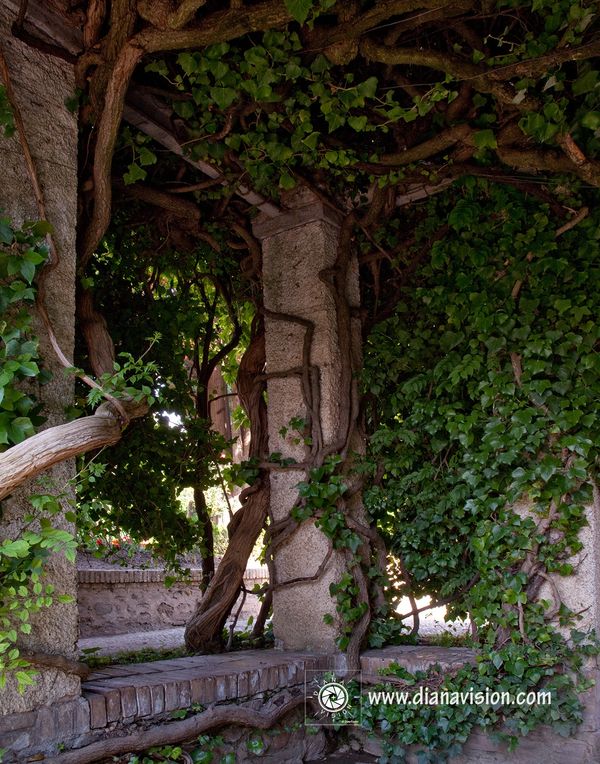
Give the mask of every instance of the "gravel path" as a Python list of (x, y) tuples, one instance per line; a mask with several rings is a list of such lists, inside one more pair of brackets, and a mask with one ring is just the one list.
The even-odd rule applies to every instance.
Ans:
[(120, 653), (129, 652), (134, 652), (145, 649), (171, 649), (184, 646), (184, 627), (179, 627), (163, 630), (139, 632), (110, 636), (91, 637), (80, 639), (78, 643), (78, 648), (81, 653), (85, 649), (99, 648), (93, 654), (99, 656), (114, 656)]

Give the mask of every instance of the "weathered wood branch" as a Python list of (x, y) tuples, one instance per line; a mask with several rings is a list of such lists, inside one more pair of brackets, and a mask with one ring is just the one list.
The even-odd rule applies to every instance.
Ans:
[(182, 0), (182, 1), (177, 8), (168, 18), (168, 26), (172, 29), (180, 29), (193, 19), (198, 10), (205, 5), (207, 0)]
[(89, 363), (94, 374), (99, 378), (105, 373), (112, 373), (114, 369), (115, 351), (113, 342), (108, 330), (106, 319), (95, 309), (93, 294), (89, 289), (82, 288), (77, 294), (77, 315), (79, 326), (87, 346)]
[(469, 125), (463, 124), (452, 127), (445, 131), (438, 134), (433, 137), (403, 151), (394, 154), (384, 155), (379, 159), (379, 163), (386, 165), (405, 165), (420, 161), (429, 158), (458, 144), (467, 142), (474, 132)]
[[(240, 495), (241, 508), (234, 516), (228, 528), (230, 539), (224, 556), (195, 612), (186, 626), (185, 639), (188, 649), (197, 651), (213, 649), (221, 643), (222, 629), (239, 593), (248, 560), (267, 518), (270, 496), (268, 477), (263, 475), (249, 488)], [(267, 451), (267, 430), (266, 407), (263, 395), (265, 384), (259, 378), (265, 363), (265, 351), (264, 330), (261, 325), (255, 325), (252, 339), (240, 363), (237, 383), (240, 400), (249, 417), (251, 424), (251, 436), (250, 457), (259, 457)]]
[(111, 187), (111, 168), (114, 149), (122, 116), (125, 97), (132, 74), (143, 56), (143, 49), (128, 43), (122, 49), (115, 62), (106, 92), (102, 113), (97, 126), (97, 138), (94, 156), (93, 176), (94, 190), (94, 203), (92, 216), (84, 236), (81, 251), (80, 268), (82, 271), (98, 245), (108, 226), (110, 220), (112, 192)]
[(376, 61), (390, 65), (409, 66), (419, 66), (450, 74), (460, 80), (469, 82), (475, 90), (493, 95), (500, 103), (520, 111), (527, 111), (536, 109), (539, 105), (537, 99), (527, 96), (519, 100), (514, 87), (492, 76), (493, 70), (488, 70), (449, 53), (438, 51), (413, 48), (393, 48), (382, 45), (366, 37), (360, 44), (360, 52), (367, 60)]
[(66, 673), (78, 676), (84, 680), (91, 672), (90, 667), (85, 663), (64, 656), (37, 651), (32, 651), (19, 648), (20, 657), (26, 660), (31, 664), (47, 668), (53, 668), (58, 669)]
[(575, 174), (595, 187), (600, 187), (600, 162), (586, 159), (578, 164), (566, 155), (553, 150), (520, 149), (498, 146), (497, 155), (502, 162), (511, 167), (518, 170), (535, 173), (545, 172), (554, 173)]
[[(395, 16), (400, 16), (415, 11), (419, 12), (431, 9), (437, 10), (446, 8), (449, 10), (457, 5), (456, 0), (379, 0), (373, 7), (355, 18), (350, 19), (345, 23), (339, 24), (333, 29), (315, 32), (311, 38), (311, 44), (318, 46), (330, 45), (350, 39), (355, 39), (368, 32), (378, 25)], [(465, 5), (465, 11), (477, 4), (466, 0), (461, 5)], [(411, 19), (407, 19), (404, 23), (408, 24)]]
[(197, 224), (200, 222), (200, 211), (197, 205), (193, 201), (150, 186), (137, 184), (130, 187), (123, 187), (123, 193), (127, 196), (136, 198), (153, 206), (159, 207), (176, 216), (188, 219)]
[(176, 50), (183, 50), (195, 47), (202, 47), (233, 39), (255, 31), (261, 31), (285, 25), (293, 20), (284, 3), (277, 0), (271, 0), (241, 9), (230, 9), (216, 12), (205, 18), (198, 26), (185, 29), (164, 29), (147, 28), (138, 33), (132, 40), (132, 44), (141, 47), (148, 53)]
[[(45, 430), (12, 447), (0, 454), (0, 499), (4, 498), (25, 481), (41, 473), (53, 465), (80, 454), (117, 443), (122, 435), (121, 416), (112, 403), (108, 402), (101, 405), (93, 415)], [(148, 411), (148, 404), (122, 400), (120, 404), (125, 410), (129, 419), (141, 417)]]

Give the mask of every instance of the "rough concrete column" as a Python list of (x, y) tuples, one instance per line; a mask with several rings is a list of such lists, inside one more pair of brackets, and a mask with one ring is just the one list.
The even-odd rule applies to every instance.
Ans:
[[(75, 254), (75, 233), (77, 202), (77, 119), (65, 107), (65, 100), (75, 93), (73, 66), (29, 47), (10, 35), (10, 26), (14, 20), (14, 12), (0, 2), (0, 40), (5, 54), (45, 199), (48, 218), (54, 229), (61, 262), (47, 281), (46, 304), (59, 342), (67, 356), (72, 357), (74, 342)], [(40, 219), (18, 138), (0, 136), (0, 212), (18, 223)], [(23, 647), (45, 652), (74, 657), (78, 630), (76, 602), (44, 608), (34, 619), (32, 633), (27, 639), (23, 634)], [(56, 670), (41, 670), (34, 687), (28, 688), (24, 696), (19, 695), (11, 681), (0, 693), (0, 715), (31, 710), (80, 693), (80, 679)], [(65, 422), (64, 408), (73, 401), (73, 381), (65, 375), (50, 346), (41, 323), (36, 320), (35, 331), (39, 337), (43, 363), (53, 374), (52, 382), (31, 392), (43, 401), (47, 427)], [(0, 537), (14, 538), (26, 513), (32, 509), (26, 496), (40, 487), (35, 484), (16, 490), (2, 505), (3, 512), (0, 527)], [(62, 555), (49, 561), (47, 582), (55, 585), (57, 592), (76, 595), (76, 570)], [(63, 490), (74, 473), (72, 461), (58, 465), (48, 473), (54, 491)], [(57, 517), (56, 524), (72, 530), (72, 525)]]
[[(284, 198), (288, 210), (272, 219), (259, 218), (254, 227), (254, 234), (262, 240), (263, 262), (264, 305), (267, 311), (290, 314), (314, 322), (314, 336), (311, 354), (311, 365), (319, 369), (320, 393), (320, 419), (325, 445), (333, 443), (339, 414), (341, 362), (335, 306), (330, 290), (319, 278), (319, 272), (335, 263), (339, 234), (339, 217), (306, 190), (298, 190)], [(276, 645), (286, 649), (308, 649), (335, 652), (339, 624), (326, 625), (323, 620), (326, 613), (335, 616), (335, 602), (329, 592), (330, 584), (339, 580), (344, 570), (344, 563), (339, 553), (334, 551), (322, 576), (313, 581), (307, 581), (274, 589), (273, 622)], [(304, 446), (293, 442), (295, 433), (280, 434), (293, 417), (306, 418), (306, 411), (299, 375), (291, 375), (286, 378), (268, 378), (269, 450), (299, 461), (304, 460)], [(311, 522), (307, 522), (275, 554), (276, 586), (290, 580), (314, 575), (327, 554), (329, 541)], [(302, 353), (305, 328), (297, 323), (268, 316), (265, 321), (267, 374), (278, 373), (302, 366)], [(271, 508), (274, 521), (286, 519), (298, 497), (297, 484), (306, 478), (305, 473), (300, 471), (271, 472)], [(358, 273), (356, 267), (350, 269), (348, 295), (351, 305), (359, 304)]]

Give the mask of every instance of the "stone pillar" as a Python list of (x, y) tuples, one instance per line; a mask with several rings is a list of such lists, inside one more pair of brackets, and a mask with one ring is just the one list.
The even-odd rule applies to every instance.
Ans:
[[(49, 221), (53, 226), (61, 262), (47, 281), (46, 305), (59, 342), (67, 356), (72, 357), (74, 344), (75, 282), (75, 234), (77, 203), (77, 120), (65, 107), (65, 99), (74, 96), (75, 86), (72, 66), (59, 59), (41, 53), (11, 36), (10, 27), (16, 14), (0, 2), (0, 37), (45, 199)], [(18, 138), (0, 135), (0, 214), (7, 215), (16, 223), (40, 218)], [(74, 602), (45, 608), (33, 619), (31, 636), (23, 636), (23, 647), (44, 652), (74, 657), (78, 633), (77, 606)], [(80, 679), (53, 669), (40, 671), (36, 682), (22, 697), (10, 681), (0, 693), (0, 715), (29, 711), (64, 698), (80, 695)], [(73, 402), (73, 380), (65, 375), (50, 346), (40, 321), (34, 326), (38, 336), (44, 365), (54, 375), (50, 383), (33, 391), (37, 398), (43, 400), (47, 427), (65, 422), (64, 408)], [(17, 490), (2, 504), (3, 512), (0, 527), (0, 537), (14, 538), (26, 513), (31, 510), (26, 494), (40, 488), (34, 484)], [(76, 595), (76, 568), (61, 556), (49, 560), (47, 582), (54, 584), (57, 592)], [(74, 473), (73, 462), (58, 465), (48, 473), (55, 491), (63, 490)], [(72, 530), (72, 525), (56, 517), (56, 524)]]
[[(288, 210), (274, 218), (259, 217), (253, 231), (262, 242), (263, 262), (264, 306), (268, 312), (289, 314), (314, 323), (314, 334), (311, 353), (311, 365), (319, 370), (320, 394), (320, 421), (325, 445), (334, 442), (339, 412), (341, 360), (334, 300), (328, 288), (319, 278), (319, 272), (335, 264), (339, 235), (340, 217), (306, 190), (297, 190), (283, 199)], [(329, 591), (330, 584), (339, 580), (345, 568), (341, 555), (335, 549), (323, 573), (317, 580), (280, 586), (291, 579), (313, 576), (328, 553), (328, 539), (308, 520), (274, 555), (276, 586), (273, 599), (273, 622), (276, 645), (285, 649), (300, 649), (338, 652), (335, 641), (339, 632), (334, 601)], [(300, 377), (296, 375), (268, 378), (269, 450), (302, 462), (305, 457), (304, 446), (293, 442), (293, 434), (282, 435), (280, 431), (295, 417), (306, 418)], [(277, 374), (302, 366), (303, 345), (306, 329), (296, 322), (267, 314), (265, 321), (267, 374)], [(297, 484), (307, 478), (304, 471), (271, 472), (271, 511), (275, 522), (287, 518), (298, 497)], [(355, 267), (350, 269), (348, 295), (352, 305), (359, 305), (358, 271)], [(334, 623), (328, 626), (323, 619), (328, 613), (335, 617)]]

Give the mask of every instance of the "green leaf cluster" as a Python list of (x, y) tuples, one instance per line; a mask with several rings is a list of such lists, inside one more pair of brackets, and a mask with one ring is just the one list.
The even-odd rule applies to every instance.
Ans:
[(0, 217), (0, 449), (19, 443), (34, 433), (35, 427), (43, 421), (40, 416), (40, 406), (36, 401), (32, 382), (45, 382), (49, 375), (40, 369), (37, 338), (32, 335), (32, 323), (31, 306), (35, 297), (34, 279), (49, 255), (44, 237), (50, 229), (45, 222), (29, 223), (17, 228), (7, 217)]
[[(469, 615), (477, 631), (477, 645), (483, 650), (478, 669), (480, 676), (514, 684), (530, 677), (533, 685), (558, 687), (556, 727), (566, 730), (578, 722), (580, 712), (574, 685), (561, 674), (580, 660), (579, 646), (556, 631), (557, 624), (574, 626), (578, 619), (563, 604), (536, 597), (535, 575), (571, 575), (574, 557), (582, 548), (579, 536), (597, 479), (600, 402), (598, 346), (600, 334), (595, 317), (600, 309), (600, 214), (580, 193), (568, 199), (576, 208), (587, 201), (592, 211), (576, 226), (557, 237), (559, 225), (546, 204), (517, 190), (469, 178), (460, 187), (431, 200), (417, 222), (415, 248), (422, 247), (444, 219), (448, 221), (448, 233), (433, 244), (429, 261), (407, 281), (394, 316), (375, 328), (366, 348), (364, 383), (374, 402), (367, 463), (384, 474), (365, 494), (366, 505), (386, 538), (391, 553), (401, 559), (409, 575), (413, 595), (449, 600), (448, 617)], [(425, 738), (451, 751), (450, 738), (441, 739), (437, 720), (442, 712), (431, 709)], [(511, 722), (513, 734), (524, 734), (544, 718), (530, 712)], [(478, 719), (475, 709), (466, 710), (473, 722), (483, 726), (502, 722), (502, 715)], [(451, 738), (459, 743), (472, 722), (464, 719)], [(525, 561), (535, 559), (533, 572)]]
[(71, 602), (71, 596), (57, 593), (54, 586), (45, 582), (45, 563), (52, 554), (64, 554), (71, 563), (75, 563), (76, 543), (74, 536), (68, 531), (55, 527), (53, 520), (62, 510), (56, 495), (38, 494), (29, 497), (34, 511), (26, 518), (26, 526), (15, 539), (4, 539), (0, 544), (0, 688), (4, 687), (9, 675), (13, 675), (21, 692), (34, 683), (36, 672), (20, 653), (18, 645), (21, 635), (31, 634), (31, 618), (43, 608)]
[[(197, 52), (183, 52), (176, 57), (178, 71), (174, 79), (163, 59), (149, 64), (147, 70), (166, 78), (180, 90), (183, 97), (173, 100), (173, 109), (184, 121), (189, 134), (186, 144), (192, 157), (221, 164), (228, 149), (233, 151), (256, 189), (273, 193), (274, 188), (286, 190), (296, 186), (295, 173), (310, 168), (353, 183), (358, 176), (356, 163), (384, 150), (393, 122), (410, 122), (429, 113), (439, 101), (451, 101), (456, 95), (448, 77), (408, 103), (400, 101), (394, 89), (382, 89), (377, 75), (362, 78), (359, 72), (341, 72), (321, 53), (308, 60), (302, 56), (302, 45), (297, 31), (266, 31), (258, 43), (249, 45), (246, 40), (214, 45)], [(305, 19), (313, 3), (294, 3), (294, 16)]]

